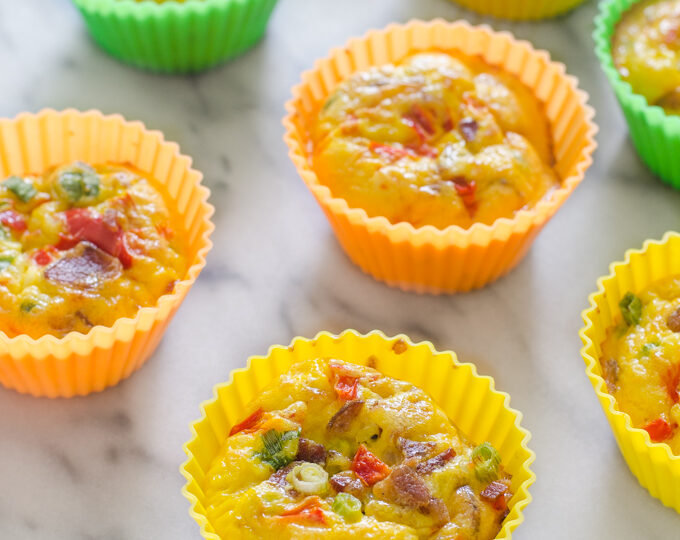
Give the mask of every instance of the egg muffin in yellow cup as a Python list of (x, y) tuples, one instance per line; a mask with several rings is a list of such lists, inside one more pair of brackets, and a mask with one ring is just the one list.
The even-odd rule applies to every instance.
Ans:
[(593, 113), (573, 78), (565, 74), (564, 66), (550, 61), (548, 55), (506, 34), (460, 22), (416, 21), (371, 32), (332, 52), (303, 77), (286, 106), (285, 137), (293, 163), (327, 216), (340, 244), (354, 263), (375, 278), (408, 291), (446, 293), (477, 289), (509, 272), (523, 258), (537, 234), (584, 177), (595, 147)]
[(177, 144), (165, 141), (160, 132), (147, 130), (140, 122), (129, 122), (117, 115), (106, 116), (97, 111), (43, 111), (0, 121), (0, 144), (3, 150), (0, 160), (0, 383), (5, 387), (37, 396), (64, 397), (88, 394), (116, 384), (142, 366), (156, 348), (166, 327), (205, 264), (210, 242), (212, 206), (207, 202), (209, 191), (201, 185), (201, 174), (191, 168), (191, 158), (180, 154)]
[(680, 365), (677, 361), (680, 348), (680, 234), (671, 231), (660, 241), (647, 241), (641, 250), (628, 250), (623, 262), (612, 263), (609, 274), (598, 280), (598, 290), (590, 296), (590, 307), (581, 314), (586, 326), (579, 332), (584, 345), (581, 352), (586, 364), (586, 371), (612, 429), (625, 461), (641, 485), (664, 504), (680, 512), (680, 439), (679, 435), (680, 409), (678, 394), (680, 379)]
[(180, 468), (187, 481), (183, 492), (191, 503), (191, 515), (198, 521), (205, 539), (298, 538), (333, 538), (356, 537), (417, 539), (421, 538), (508, 539), (523, 520), (522, 510), (531, 500), (528, 489), (535, 479), (529, 467), (535, 456), (527, 447), (529, 433), (520, 426), (521, 414), (509, 407), (509, 396), (495, 390), (492, 378), (477, 375), (474, 365), (458, 362), (452, 352), (437, 352), (430, 343), (412, 343), (405, 335), (389, 338), (377, 331), (364, 335), (348, 330), (337, 336), (322, 332), (313, 339), (296, 338), (289, 346), (273, 346), (265, 357), (251, 357), (246, 368), (233, 371), (229, 382), (215, 386), (214, 398), (202, 405), (203, 417), (192, 425), (193, 438), (184, 446), (189, 459)]
[(515, 20), (536, 20), (554, 17), (561, 15), (576, 7), (584, 2), (584, 0), (453, 0), (454, 2), (483, 15), (488, 15), (500, 18)]

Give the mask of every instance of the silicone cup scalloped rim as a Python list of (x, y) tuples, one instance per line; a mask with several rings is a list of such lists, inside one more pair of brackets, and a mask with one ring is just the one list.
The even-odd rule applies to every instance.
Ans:
[(161, 130), (148, 130), (142, 121), (129, 121), (119, 114), (106, 115), (95, 109), (81, 111), (74, 109), (56, 110), (47, 108), (35, 113), (21, 113), (13, 118), (0, 118), (0, 122), (18, 123), (24, 118), (39, 118), (48, 114), (56, 114), (60, 116), (67, 114), (90, 115), (98, 116), (105, 120), (116, 120), (127, 126), (137, 126), (147, 133), (155, 135), (159, 138), (159, 147), (164, 145), (173, 149), (173, 154), (188, 160), (187, 165), (188, 173), (197, 175), (197, 190), (202, 193), (200, 204), (205, 208), (204, 219), (208, 224), (203, 234), (203, 246), (195, 253), (194, 261), (187, 270), (184, 278), (175, 284), (173, 293), (161, 295), (154, 306), (141, 307), (134, 317), (123, 317), (116, 320), (112, 326), (95, 325), (86, 335), (80, 332), (71, 332), (60, 338), (52, 335), (44, 335), (38, 338), (21, 335), (10, 338), (0, 329), (0, 346), (9, 346), (9, 343), (22, 343), (26, 350), (25, 355), (44, 358), (49, 354), (58, 357), (67, 357), (71, 352), (58, 347), (38, 356), (31, 351), (36, 344), (54, 344), (61, 343), (65, 340), (72, 340), (83, 344), (91, 342), (95, 348), (99, 340), (114, 334), (121, 326), (135, 326), (138, 320), (146, 313), (157, 315), (162, 305), (174, 303), (194, 282), (206, 263), (206, 256), (212, 247), (210, 236), (215, 227), (210, 219), (214, 212), (214, 208), (208, 201), (211, 191), (201, 183), (203, 173), (191, 168), (192, 162), (191, 157), (180, 153), (179, 144), (166, 140)]
[(674, 115), (667, 115), (661, 107), (649, 104), (644, 96), (635, 92), (630, 84), (622, 79), (614, 64), (611, 49), (611, 40), (613, 36), (615, 26), (619, 21), (624, 12), (628, 10), (633, 4), (642, 0), (605, 0), (599, 3), (599, 12), (595, 19), (595, 28), (593, 34), (596, 54), (605, 73), (619, 100), (633, 111), (643, 113), (651, 123), (661, 127), (665, 131), (680, 132), (680, 116)]
[[(582, 180), (586, 170), (592, 162), (592, 154), (597, 145), (594, 138), (598, 130), (593, 121), (595, 110), (587, 104), (589, 94), (578, 88), (578, 79), (566, 73), (566, 68), (563, 63), (552, 61), (547, 51), (534, 49), (531, 43), (525, 40), (517, 40), (511, 33), (504, 31), (497, 32), (487, 25), (474, 26), (464, 21), (448, 22), (440, 18), (430, 21), (412, 20), (403, 25), (391, 24), (382, 29), (373, 29), (366, 32), (362, 37), (349, 40), (345, 46), (332, 48), (325, 58), (316, 60), (313, 67), (302, 74), (302, 81), (292, 88), (292, 98), (285, 103), (286, 115), (282, 122), (286, 130), (284, 139), (289, 149), (289, 156), (303, 174), (303, 179), (313, 193), (340, 214), (346, 214), (352, 222), (363, 222), (370, 228), (389, 231), (396, 236), (400, 234), (413, 238), (414, 243), (427, 242), (433, 239), (441, 245), (453, 240), (463, 245), (487, 244), (489, 235), (495, 238), (505, 238), (515, 231), (525, 231), (535, 223), (544, 221), (543, 215), (552, 215)], [(561, 76), (570, 83), (585, 113), (585, 121), (591, 128), (585, 136), (589, 143), (581, 153), (581, 157), (570, 176), (562, 180), (561, 186), (539, 201), (534, 207), (518, 211), (513, 218), (501, 217), (490, 225), (477, 222), (467, 229), (454, 225), (439, 229), (431, 225), (416, 227), (407, 222), (392, 223), (384, 216), (369, 217), (364, 208), (351, 208), (344, 199), (333, 196), (329, 188), (322, 184), (308, 161), (306, 152), (293, 135), (297, 130), (293, 118), (296, 114), (296, 102), (301, 99), (301, 92), (308, 78), (320, 71), (324, 63), (352, 45), (356, 41), (367, 41), (372, 34), (389, 32), (399, 28), (407, 28), (419, 25), (433, 26), (444, 23), (451, 31), (459, 25), (470, 30), (478, 30), (503, 37), (534, 54), (544, 57), (548, 63), (555, 66)], [(405, 54), (411, 54), (420, 49), (412, 48)]]
[(173, 1), (168, 1), (158, 4), (150, 0), (139, 2), (132, 0), (72, 0), (75, 4), (81, 7), (108, 13), (113, 13), (119, 16), (132, 16), (143, 18), (165, 17), (169, 14), (174, 14), (207, 13), (213, 9), (227, 7), (232, 4), (248, 4), (252, 0), (209, 0), (177, 2)]
[(186, 481), (181, 493), (192, 503), (188, 514), (198, 522), (202, 536), (208, 540), (222, 540), (216, 533), (208, 532), (209, 521), (205, 515), (196, 511), (196, 506), (199, 502), (196, 496), (188, 491), (194, 476), (188, 471), (188, 467), (195, 459), (190, 447), (199, 437), (196, 427), (208, 420), (207, 408), (218, 401), (220, 391), (234, 384), (235, 373), (251, 371), (253, 362), (266, 360), (277, 350), (291, 350), (298, 342), (315, 342), (323, 336), (339, 341), (350, 335), (359, 338), (367, 338), (376, 334), (387, 342), (403, 339), (409, 347), (426, 346), (432, 355), (450, 355), (453, 366), (469, 366), (473, 377), (487, 380), (489, 384), (489, 392), (503, 397), (503, 408), (515, 416), (514, 426), (524, 437), (518, 447), (528, 454), (520, 469), (528, 474), (514, 495), (517, 499), (510, 513), (517, 513), (514, 518), (504, 520), (501, 530), (494, 540), (510, 540), (513, 532), (524, 520), (523, 510), (533, 500), (528, 488), (536, 481), (535, 473), (529, 468), (537, 456), (528, 446), (531, 436), (530, 432), (520, 425), (523, 418), (522, 412), (510, 407), (510, 395), (496, 389), (494, 380), (491, 376), (479, 375), (474, 364), (459, 362), (454, 352), (448, 350), (438, 351), (430, 341), (414, 343), (408, 336), (401, 334), (389, 338), (381, 331), (375, 330), (365, 334), (361, 334), (354, 330), (348, 329), (337, 335), (324, 331), (320, 332), (310, 340), (299, 336), (293, 339), (289, 346), (272, 345), (265, 356), (252, 356), (248, 358), (246, 367), (231, 370), (228, 381), (214, 386), (212, 398), (203, 402), (200, 406), (201, 417), (190, 425), (191, 439), (182, 446), (188, 458), (180, 467), (180, 472)]
[(582, 319), (585, 325), (579, 332), (583, 345), (581, 353), (586, 365), (586, 373), (603, 407), (607, 404), (605, 413), (623, 421), (625, 428), (631, 436), (649, 448), (659, 448), (664, 452), (669, 461), (680, 463), (680, 457), (673, 454), (668, 444), (662, 442), (658, 443), (651, 441), (649, 434), (646, 430), (633, 427), (630, 415), (616, 408), (616, 399), (606, 390), (605, 379), (596, 373), (600, 360), (595, 351), (595, 344), (589, 333), (593, 325), (593, 319), (597, 316), (599, 309), (596, 299), (606, 297), (604, 285), (607, 281), (615, 280), (619, 269), (630, 265), (632, 256), (645, 254), (651, 245), (661, 246), (668, 242), (671, 237), (680, 238), (680, 234), (673, 232), (667, 232), (661, 240), (646, 240), (641, 249), (631, 249), (626, 251), (624, 260), (611, 263), (608, 275), (601, 277), (597, 280), (598, 290), (588, 296), (590, 306), (582, 312)]

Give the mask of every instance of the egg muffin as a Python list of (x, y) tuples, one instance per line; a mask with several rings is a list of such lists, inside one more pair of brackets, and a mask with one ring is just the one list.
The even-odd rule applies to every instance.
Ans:
[(510, 477), (502, 468), (498, 452), (487, 441), (477, 446), (468, 441), (426, 393), (411, 384), (387, 377), (373, 369), (329, 358), (301, 360), (250, 404), (249, 415), (232, 428), (207, 473), (202, 487), (208, 519), (221, 538), (251, 538), (307, 538), (434, 539), (489, 540), (496, 536), (507, 513), (507, 502), (511, 498)]
[(554, 161), (549, 125), (541, 103), (517, 78), (477, 58), (455, 53), (430, 52), (411, 55), (396, 64), (388, 64), (359, 72), (341, 83), (325, 102), (311, 132), (313, 167), (321, 183), (327, 185), (334, 196), (346, 200), (350, 208), (363, 208), (369, 217), (384, 216), (392, 223), (407, 222), (416, 227), (431, 225), (440, 229), (453, 225), (467, 228), (476, 223), (490, 224), (502, 217), (512, 218), (517, 211), (534, 205), (561, 183), (552, 166)]
[(0, 182), (0, 330), (9, 336), (25, 335), (35, 338), (49, 334), (60, 337), (74, 331), (86, 333), (95, 325), (111, 326), (117, 319), (134, 316), (141, 307), (154, 305), (161, 295), (172, 292), (176, 282), (185, 276), (186, 264), (182, 240), (175, 235), (172, 217), (161, 194), (153, 187), (153, 180), (134, 168), (109, 163), (93, 166), (80, 161), (46, 171), (43, 175), (12, 176)]
[(616, 28), (612, 40), (612, 58), (621, 77), (630, 84), (634, 92), (644, 96), (649, 104), (661, 106), (668, 114), (680, 114), (680, 0), (647, 0), (634, 4), (622, 17)]
[(608, 390), (616, 399), (617, 407), (631, 417), (633, 427), (645, 429), (653, 442), (666, 442), (675, 454), (680, 454), (680, 397), (680, 276), (672, 276), (656, 282), (637, 294), (627, 293), (620, 304), (621, 319), (618, 325), (610, 330), (602, 348), (602, 371)]

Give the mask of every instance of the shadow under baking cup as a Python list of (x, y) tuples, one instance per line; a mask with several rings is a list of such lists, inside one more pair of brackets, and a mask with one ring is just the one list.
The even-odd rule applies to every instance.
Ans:
[(208, 0), (180, 2), (168, 1), (161, 4), (150, 1), (137, 2), (133, 0), (72, 0), (80, 11), (93, 38), (107, 52), (120, 60), (141, 68), (168, 73), (184, 73), (201, 71), (238, 56), (256, 44), (264, 35), (268, 22), (277, 0)]
[(619, 313), (619, 302), (628, 291), (638, 292), (660, 279), (674, 275), (680, 275), (680, 234), (672, 232), (666, 234), (661, 241), (647, 241), (641, 250), (627, 250), (624, 262), (613, 263), (610, 267), (610, 273), (598, 280), (598, 290), (589, 297), (590, 307), (582, 312), (582, 316), (585, 326), (579, 333), (583, 343), (581, 353), (586, 365), (586, 373), (595, 391), (613, 432), (621, 452), (632, 473), (649, 493), (664, 504), (680, 512), (680, 457), (673, 454), (668, 444), (652, 442), (646, 430), (632, 427), (631, 418), (627, 413), (618, 410), (616, 400), (607, 390), (601, 367), (602, 345), (606, 338), (608, 330), (614, 326)]
[[(220, 540), (207, 516), (203, 488), (206, 475), (231, 427), (243, 419), (249, 405), (261, 391), (290, 369), (293, 363), (309, 358), (330, 357), (366, 366), (370, 358), (376, 369), (388, 377), (406, 381), (423, 389), (469, 439), (476, 442), (488, 441), (501, 453), (503, 466), (512, 476), (513, 496), (509, 503), (509, 512), (496, 539), (510, 540), (513, 532), (524, 520), (523, 511), (532, 499), (528, 489), (536, 477), (529, 467), (536, 456), (527, 446), (531, 434), (520, 426), (521, 413), (509, 407), (509, 395), (495, 389), (493, 378), (478, 375), (474, 365), (458, 362), (454, 353), (449, 351), (437, 352), (430, 342), (413, 343), (404, 334), (389, 338), (377, 330), (363, 336), (352, 329), (338, 335), (322, 332), (312, 339), (295, 338), (289, 346), (272, 346), (266, 356), (249, 357), (246, 368), (232, 371), (229, 382), (215, 386), (212, 399), (201, 404), (202, 417), (191, 425), (192, 438), (184, 447), (188, 459), (179, 469), (187, 481), (182, 491), (191, 503), (190, 514), (199, 523), (203, 539)], [(228, 536), (229, 540), (243, 537), (236, 527)]]
[(554, 17), (561, 15), (576, 7), (586, 0), (451, 0), (456, 3), (478, 13), (511, 20), (536, 20)]
[(95, 164), (109, 162), (132, 165), (155, 179), (154, 185), (166, 199), (170, 212), (177, 216), (181, 230), (176, 231), (185, 241), (188, 268), (185, 277), (176, 284), (172, 293), (161, 296), (154, 306), (141, 308), (134, 317), (118, 319), (111, 327), (95, 326), (86, 334), (72, 332), (60, 339), (49, 334), (36, 339), (23, 335), (10, 338), (0, 330), (0, 382), (3, 386), (36, 396), (57, 397), (81, 396), (113, 386), (139, 369), (154, 351), (174, 314), (205, 265), (205, 258), (212, 245), (209, 238), (214, 227), (210, 219), (214, 209), (208, 202), (209, 190), (201, 184), (202, 174), (191, 168), (191, 158), (180, 154), (177, 144), (165, 141), (161, 132), (147, 130), (141, 122), (128, 122), (118, 115), (105, 116), (100, 111), (44, 110), (36, 114), (21, 114), (13, 119), (0, 120), (0, 179), (12, 175), (40, 174), (51, 167), (79, 160)]
[[(313, 69), (302, 74), (302, 82), (292, 89), (292, 98), (286, 105), (287, 116), (282, 120), (286, 130), (284, 139), (289, 149), (289, 155), (300, 175), (325, 213), (339, 242), (352, 261), (374, 278), (409, 291), (436, 293), (452, 293), (479, 288), (503, 276), (516, 266), (529, 249), (535, 237), (583, 179), (596, 145), (594, 138), (597, 128), (593, 121), (594, 111), (587, 104), (587, 94), (577, 88), (577, 79), (566, 74), (564, 65), (550, 60), (548, 53), (536, 50), (527, 42), (517, 40), (507, 32), (495, 32), (485, 26), (473, 26), (461, 21), (452, 23), (436, 20), (431, 22), (415, 21), (368, 32), (364, 37), (351, 39), (344, 47), (332, 50), (327, 58), (317, 61)], [(491, 225), (476, 223), (467, 229), (452, 225), (444, 229), (427, 226), (416, 228), (408, 222), (391, 223), (384, 217), (369, 217), (362, 208), (350, 208), (344, 199), (334, 197), (329, 188), (320, 182), (311, 163), (310, 148), (310, 131), (321, 106), (338, 85), (354, 73), (371, 67), (399, 61), (411, 53), (429, 50), (458, 51), (471, 56), (479, 56), (491, 66), (496, 66), (514, 75), (529, 88), (544, 106), (551, 130), (556, 163), (554, 169), (561, 180), (560, 187), (548, 194), (533, 207), (520, 210), (511, 218), (500, 218)]]
[(625, 12), (639, 0), (604, 0), (599, 5), (599, 13), (595, 20), (595, 29), (593, 34), (596, 54), (619, 103), (627, 123), (632, 141), (640, 157), (650, 170), (664, 182), (676, 189), (680, 189), (680, 161), (677, 157), (680, 152), (680, 116), (666, 114), (662, 108), (648, 103), (644, 96), (636, 93), (628, 82), (623, 80), (614, 64), (611, 47), (611, 42), (616, 26)]

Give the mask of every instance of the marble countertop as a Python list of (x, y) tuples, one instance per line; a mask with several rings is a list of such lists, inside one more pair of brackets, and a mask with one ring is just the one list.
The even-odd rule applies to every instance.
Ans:
[[(134, 540), (199, 538), (198, 527), (189, 516), (178, 467), (184, 459), (182, 445), (189, 437), (189, 423), (199, 416), (198, 403), (210, 397), (213, 384), (227, 379), (230, 369), (245, 365), (246, 358), (299, 335), (310, 337), (322, 330), (380, 330), (433, 341), (438, 348), (456, 350), (462, 360), (476, 363), (481, 373), (494, 376), (498, 388), (512, 394), (511, 405), (525, 413), (523, 425), (533, 433), (531, 448), (536, 451), (534, 497), (515, 539), (669, 538), (678, 528), (679, 518), (640, 487), (625, 465), (587, 378), (579, 351), (580, 314), (596, 281), (625, 250), (680, 226), (680, 194), (662, 185), (640, 163), (630, 143), (622, 115), (593, 54), (591, 32), (597, 2), (590, 1), (565, 18), (538, 24), (514, 24), (480, 18), (444, 0), (280, 0), (265, 40), (247, 55), (203, 75), (188, 77), (155, 76), (124, 66), (100, 51), (89, 38), (76, 10), (67, 0), (0, 1), (1, 117), (48, 107), (96, 108), (142, 121), (177, 141), (204, 174), (216, 208), (214, 242), (208, 265), (178, 313), (153, 358), (137, 375), (115, 388), (86, 398), (50, 401), (0, 389), (0, 538), (18, 540)], [(389, 288), (362, 274), (341, 252), (323, 215), (297, 175), (281, 139), (283, 105), (300, 73), (331, 48), (367, 30), (416, 17), (484, 21), (543, 47), (580, 79), (597, 111), (599, 150), (584, 182), (544, 230), (521, 265), (506, 278), (476, 293), (446, 297), (418, 296)]]

